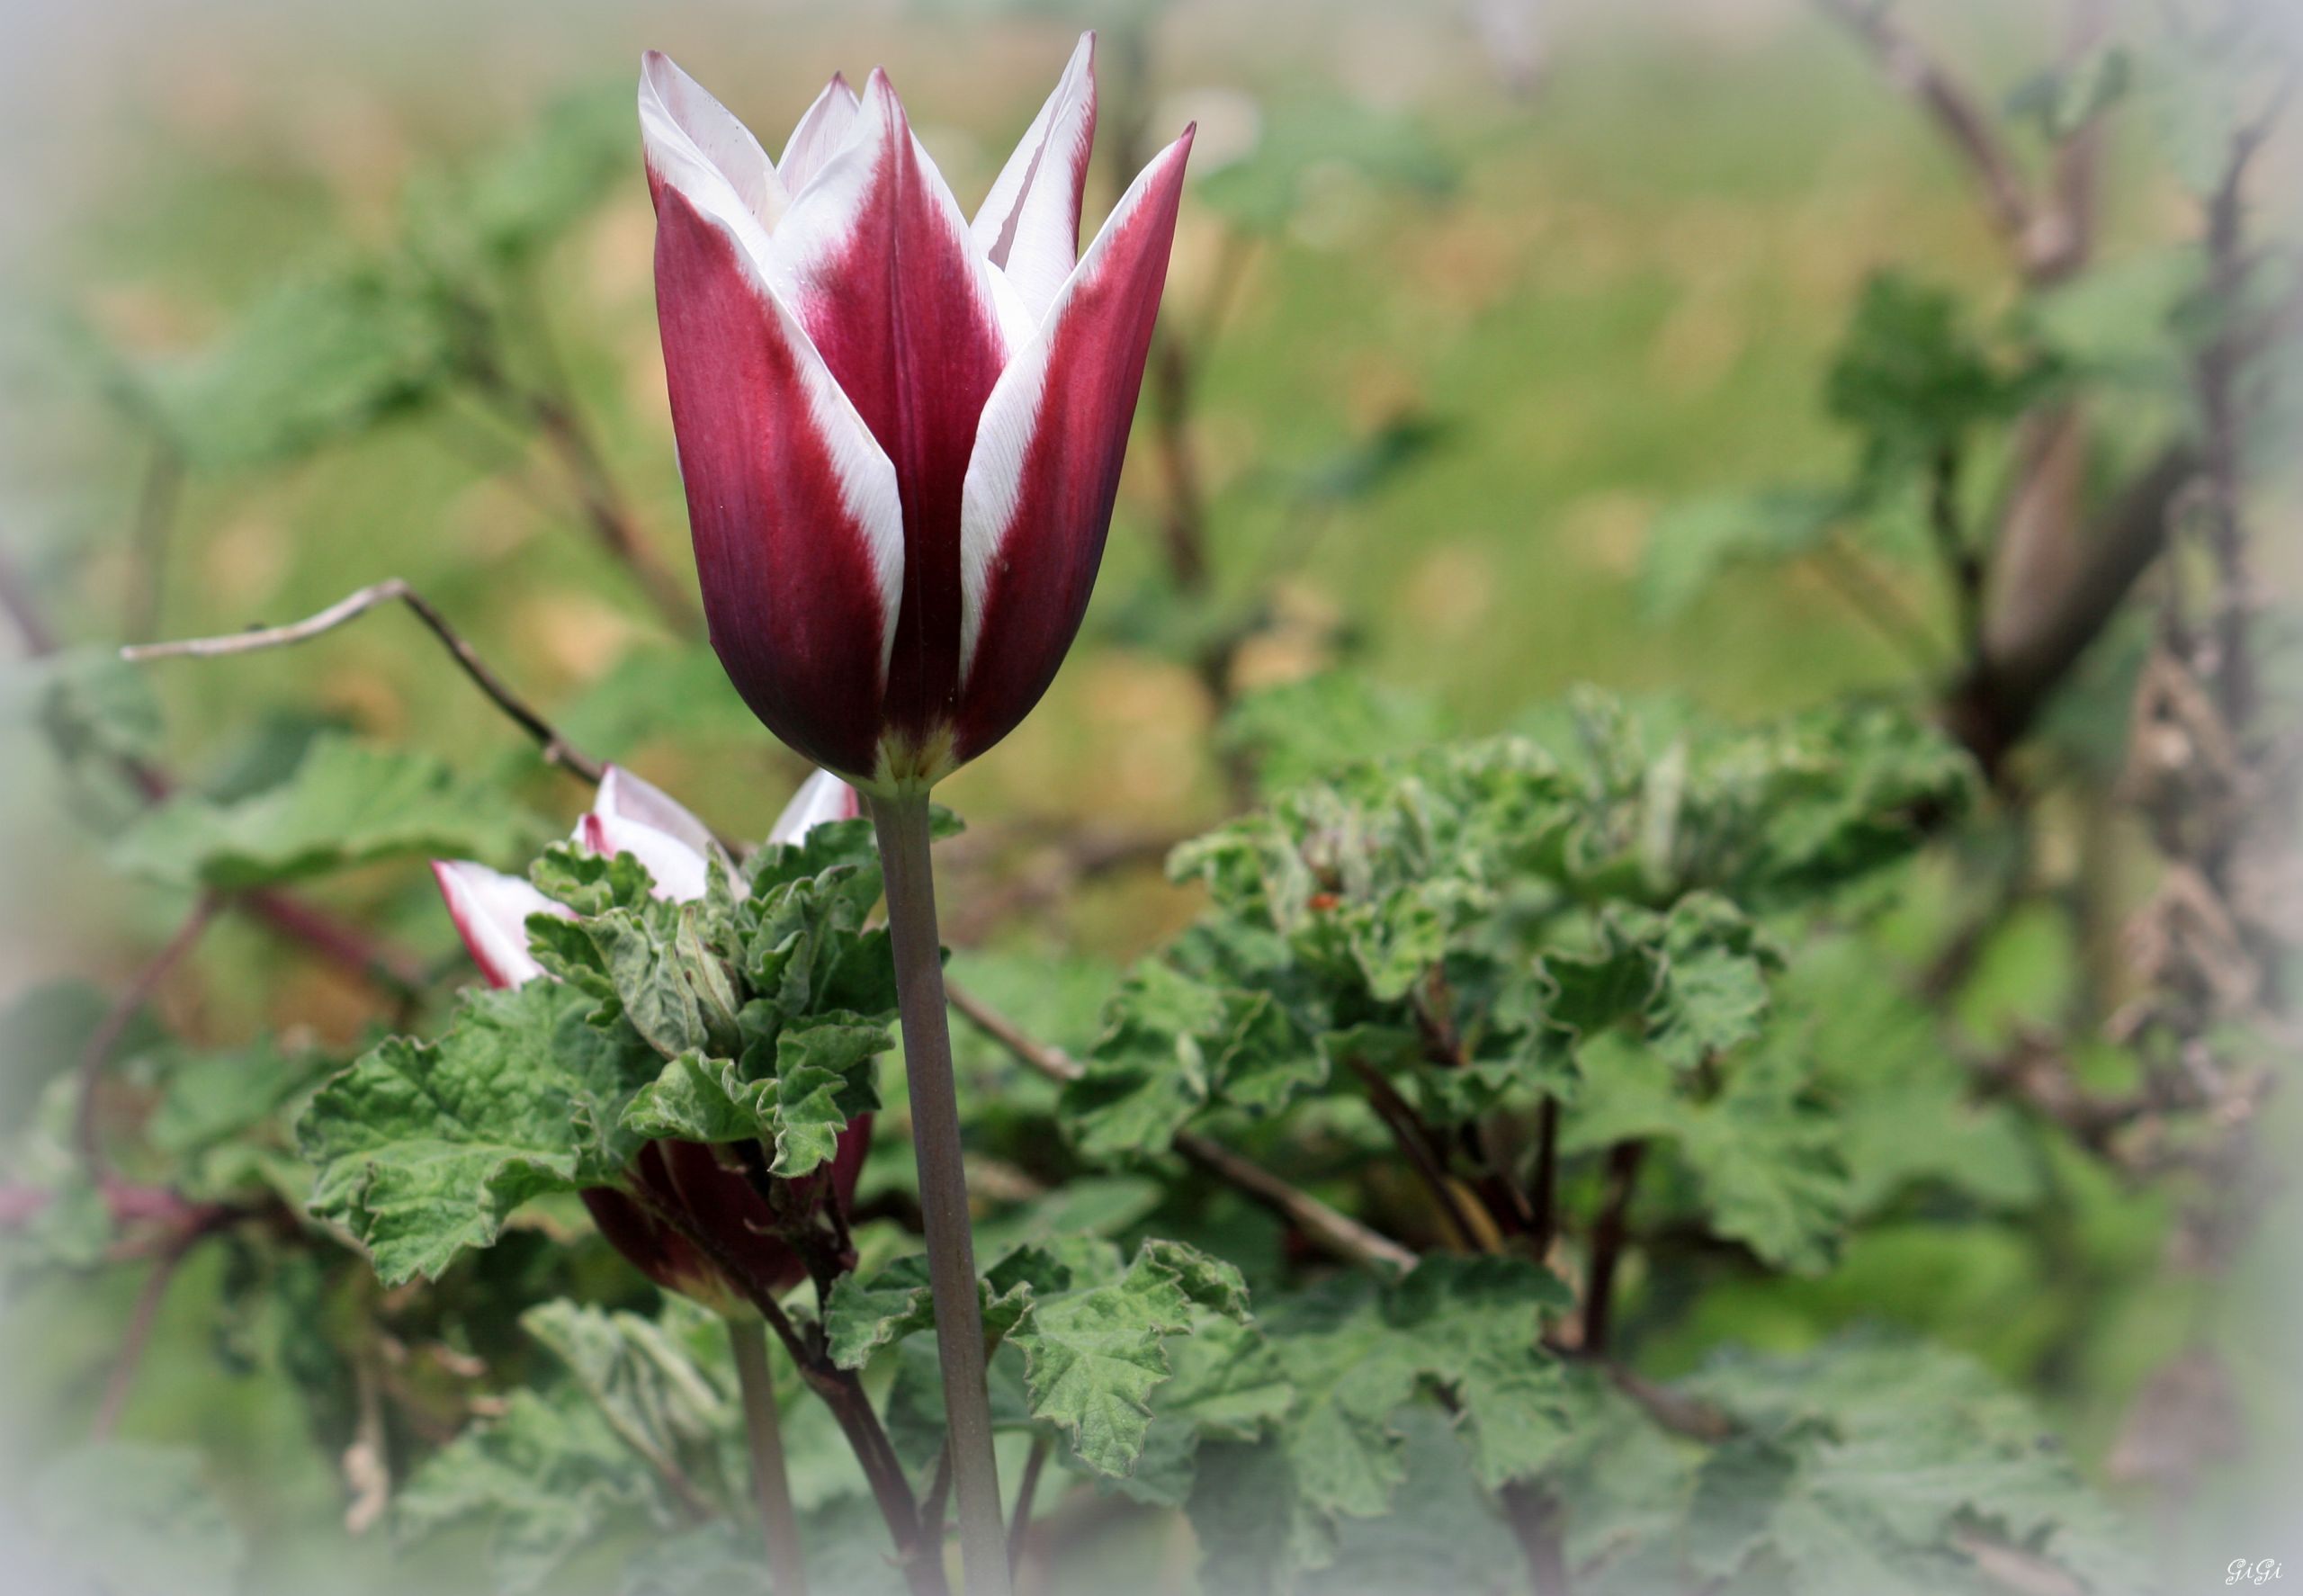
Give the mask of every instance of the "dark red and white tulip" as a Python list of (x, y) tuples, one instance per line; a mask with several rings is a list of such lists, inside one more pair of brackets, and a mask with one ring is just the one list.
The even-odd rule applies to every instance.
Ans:
[[(633, 1190), (596, 1187), (579, 1194), (604, 1237), (659, 1287), (682, 1293), (723, 1314), (746, 1311), (742, 1295), (668, 1215), (706, 1235), (758, 1281), (782, 1292), (805, 1278), (802, 1260), (775, 1234), (775, 1216), (727, 1150), (684, 1141), (647, 1143), (626, 1172)], [(685, 901), (703, 897), (712, 861), (722, 863), (737, 892), (746, 890), (709, 828), (668, 794), (621, 767), (610, 767), (574, 835), (580, 847), (604, 855), (632, 854), (648, 869), (659, 897)], [(435, 876), (468, 950), (491, 986), (514, 987), (546, 973), (529, 951), (526, 921), (536, 913), (569, 917), (572, 913), (524, 880), (470, 861), (434, 861)], [(855, 790), (828, 772), (818, 771), (796, 792), (768, 834), (770, 844), (797, 843), (816, 823), (857, 817), (861, 808)], [(828, 1179), (843, 1211), (851, 1201), (871, 1134), (871, 1116), (865, 1114), (844, 1129), (827, 1170), (793, 1183), (804, 1194), (816, 1180)]]
[(873, 72), (860, 98), (836, 76), (802, 118), (777, 161), (726, 110), (659, 53), (646, 57), (638, 97), (658, 230), (658, 309), (677, 444), (711, 640), (739, 694), (770, 730), (815, 762), (880, 794), (921, 791), (1012, 731), (1048, 686), (1080, 623), (1099, 562), (1171, 244), (1191, 130), (1151, 160), (1083, 254), (1077, 239), (1096, 111), (1091, 36), (1086, 38), (972, 220), (963, 216), (883, 73)]

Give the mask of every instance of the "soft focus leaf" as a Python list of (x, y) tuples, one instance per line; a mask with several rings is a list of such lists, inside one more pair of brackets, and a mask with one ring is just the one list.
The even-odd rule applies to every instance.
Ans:
[[(205, 1484), (203, 1460), (196, 1448), (112, 1440), (70, 1449), (49, 1460), (22, 1505), (34, 1545), (12, 1554), (17, 1574), (29, 1581), (26, 1589), (99, 1589), (112, 1596), (229, 1596), (238, 1590), (248, 1551), (246, 1541)], [(50, 1586), (41, 1574), (40, 1564), (47, 1563), (59, 1582)]]
[(461, 777), (428, 754), (372, 747), (334, 734), (315, 740), (307, 757), (285, 783), (227, 804), (187, 794), (167, 801), (130, 827), (115, 843), (115, 857), (123, 867), (168, 882), (233, 890), (276, 884), (387, 859), (415, 856), (504, 858), (516, 853), (537, 834), (536, 822), (497, 793)]
[(453, 324), (445, 303), (399, 262), (367, 257), (309, 267), (259, 299), (217, 344), (196, 356), (147, 365), (130, 377), (135, 398), (191, 464), (202, 469), (235, 469), (288, 461), (415, 408), (435, 397), (453, 374)]

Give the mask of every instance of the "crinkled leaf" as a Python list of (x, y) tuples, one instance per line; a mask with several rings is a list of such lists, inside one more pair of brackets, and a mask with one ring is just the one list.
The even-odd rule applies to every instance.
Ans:
[(605, 1031), (587, 1023), (587, 998), (560, 983), (539, 981), (511, 990), (474, 993), (466, 999), (447, 1032), (434, 1043), (390, 1037), (322, 1088), (298, 1126), (303, 1154), (317, 1170), (309, 1207), (316, 1216), (342, 1226), (368, 1248), (378, 1271), (389, 1283), (438, 1274), (463, 1248), (492, 1245), (510, 1213), (534, 1197), (616, 1181), (640, 1140), (620, 1125), (626, 1100), (657, 1069), (656, 1056), (630, 1032)]

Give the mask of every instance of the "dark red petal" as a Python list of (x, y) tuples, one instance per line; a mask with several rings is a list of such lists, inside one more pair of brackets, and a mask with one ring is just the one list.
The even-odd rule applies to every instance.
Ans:
[(882, 705), (888, 726), (922, 740), (948, 722), (957, 690), (961, 621), (960, 525), (962, 488), (981, 412), (1007, 358), (989, 274), (942, 178), (914, 137), (885, 75), (874, 71), (861, 104), (862, 130), (815, 177), (779, 225), (774, 242), (777, 287), (893, 466), (902, 506), (903, 589)]
[(658, 308), (675, 430), (711, 640), (739, 694), (771, 731), (816, 764), (866, 778), (874, 772), (892, 591), (901, 559), (901, 525), (885, 463), (818, 365), (815, 355), (726, 229), (708, 219), (681, 190), (659, 180), (654, 184), (659, 226), (656, 256)]
[(1006, 735), (1043, 695), (1078, 631), (1100, 560), (1166, 272), (1192, 133), (1188, 130), (1139, 175), (1057, 298), (1040, 341), (1017, 354), (986, 408), (966, 486), (966, 668), (956, 727), (955, 757), (971, 759)]

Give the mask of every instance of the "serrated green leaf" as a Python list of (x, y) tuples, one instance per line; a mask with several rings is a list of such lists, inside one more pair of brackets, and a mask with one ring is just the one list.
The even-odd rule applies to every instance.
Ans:
[(559, 982), (541, 982), (467, 996), (446, 1034), (433, 1043), (390, 1037), (320, 1089), (299, 1124), (303, 1155), (317, 1170), (309, 1209), (318, 1217), (342, 1226), (367, 1247), (380, 1275), (392, 1284), (420, 1275), (435, 1278), (462, 1249), (492, 1245), (511, 1213), (532, 1197), (617, 1181), (640, 1140), (619, 1126), (627, 1100), (656, 1068), (656, 1057), (632, 1034), (602, 1031), (587, 1023), (587, 998)]
[[(866, 1279), (852, 1273), (838, 1280), (825, 1313), (826, 1347), (836, 1363), (843, 1368), (860, 1368), (877, 1352), (917, 1332), (931, 1330), (936, 1322), (928, 1265), (925, 1254), (902, 1257)], [(1005, 1338), (1029, 1306), (1033, 1280), (1069, 1282), (1069, 1275), (1053, 1256), (1039, 1249), (1025, 1248), (1006, 1259), (978, 1284), (987, 1341), (995, 1343)]]
[(1561, 1149), (1567, 1152), (1594, 1152), (1619, 1142), (1660, 1138), (1669, 1143), (1696, 1179), (1699, 1204), (1715, 1233), (1743, 1242), (1771, 1264), (1797, 1272), (1815, 1273), (1833, 1261), (1847, 1217), (1847, 1176), (1839, 1152), (1839, 1126), (1809, 1092), (1809, 1070), (1790, 1049), (1762, 1048), (1742, 1055), (1726, 1068), (1716, 1094), (1698, 1098), (1683, 1089), (1669, 1060), (1655, 1051), (1609, 1037), (1586, 1056), (1583, 1093), (1562, 1128)]
[(1025, 1355), (1026, 1387), (1034, 1414), (1066, 1433), (1078, 1457), (1100, 1473), (1116, 1476), (1129, 1474), (1143, 1448), (1151, 1419), (1150, 1395), (1172, 1372), (1163, 1345), (1166, 1337), (1191, 1330), (1193, 1306), (1237, 1317), (1246, 1314), (1246, 1287), (1233, 1267), (1176, 1242), (1147, 1242), (1120, 1279), (1054, 1295), (1031, 1294), (1028, 1311), (1008, 1335)]
[(500, 858), (518, 853), (537, 833), (535, 822), (501, 794), (455, 775), (435, 758), (417, 752), (374, 747), (333, 733), (318, 737), (291, 778), (274, 788), (227, 804), (184, 794), (163, 802), (125, 830), (115, 843), (114, 858), (124, 868), (169, 882), (232, 891), (277, 884), (382, 860), (415, 856)]

